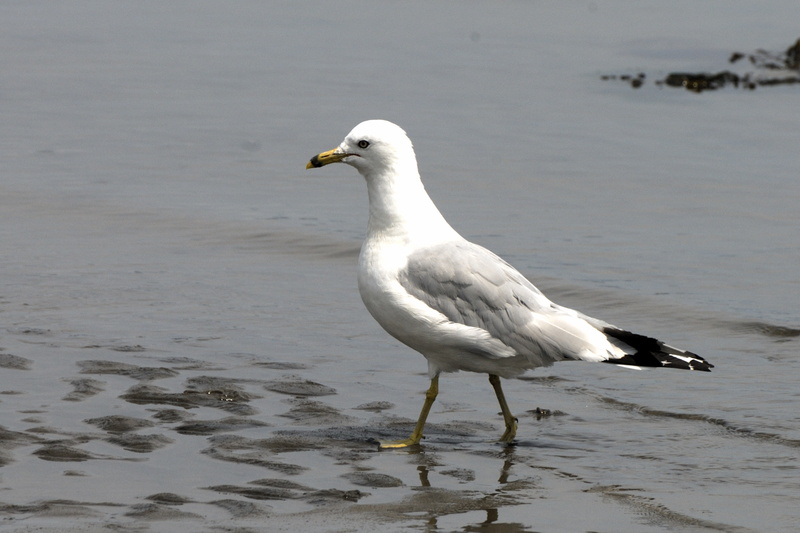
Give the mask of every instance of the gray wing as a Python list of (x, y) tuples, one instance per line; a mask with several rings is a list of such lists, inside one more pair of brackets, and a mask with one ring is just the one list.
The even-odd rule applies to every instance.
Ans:
[[(451, 321), (483, 329), (535, 365), (546, 365), (558, 360), (569, 359), (603, 360), (609, 357), (605, 336), (576, 312), (553, 303), (513, 267), (487, 249), (467, 241), (440, 244), (420, 250), (410, 256), (406, 267), (400, 276), (400, 284), (412, 295), (443, 314)], [(592, 353), (588, 355), (587, 344)], [(604, 354), (598, 356), (597, 349)]]
[[(510, 265), (490, 251), (465, 240), (426, 248), (411, 255), (399, 281), (408, 293), (445, 315), (450, 321), (482, 329), (537, 367), (566, 359), (604, 362), (641, 367), (666, 367), (706, 371), (714, 366), (697, 354), (667, 345), (656, 339), (623, 330), (605, 322), (551, 302), (532, 284)], [(495, 357), (507, 357), (503, 354), (490, 354)]]

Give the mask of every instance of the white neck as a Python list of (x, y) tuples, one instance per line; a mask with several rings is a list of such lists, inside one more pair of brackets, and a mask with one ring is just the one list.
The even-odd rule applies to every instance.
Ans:
[(428, 241), (432, 243), (455, 238), (459, 236), (446, 221), (428, 195), (421, 181), (414, 158), (393, 160), (393, 165), (377, 173), (365, 175), (368, 187), (369, 205), (368, 238), (413, 240), (417, 243)]

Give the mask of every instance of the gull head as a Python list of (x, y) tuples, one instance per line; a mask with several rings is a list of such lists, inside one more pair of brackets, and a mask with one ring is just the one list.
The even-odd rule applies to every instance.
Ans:
[(313, 156), (305, 168), (309, 169), (321, 167), (332, 163), (343, 162), (356, 168), (363, 176), (368, 177), (398, 170), (400, 166), (412, 162), (416, 167), (416, 159), (411, 142), (404, 130), (391, 122), (383, 120), (368, 120), (357, 125), (345, 138), (337, 148)]

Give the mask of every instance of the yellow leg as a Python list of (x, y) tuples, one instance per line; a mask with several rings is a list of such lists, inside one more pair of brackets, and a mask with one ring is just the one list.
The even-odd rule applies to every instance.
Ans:
[(490, 374), (489, 376), (489, 380), (494, 389), (502, 411), (506, 429), (500, 440), (502, 442), (509, 443), (513, 441), (515, 437), (517, 428), (517, 420), (511, 413), (506, 401), (503, 393), (499, 376)]
[(379, 442), (381, 448), (402, 448), (418, 444), (422, 438), (423, 430), (429, 412), (438, 394), (438, 375), (431, 379), (431, 384), (425, 396), (425, 400), (416, 425), (412, 433), (407, 439), (397, 441)]

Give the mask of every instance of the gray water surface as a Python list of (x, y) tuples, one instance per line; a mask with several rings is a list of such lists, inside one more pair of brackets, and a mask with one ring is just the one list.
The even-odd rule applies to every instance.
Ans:
[[(604, 74), (723, 70), (732, 51), (783, 50), (798, 38), (793, 2), (486, 3), (442, 2), (82, 2), (77, 4), (45, 1), (0, 4), (0, 244), (0, 529), (7, 531), (597, 531), (602, 532), (795, 531), (800, 517), (798, 346), (800, 281), (797, 86), (696, 93), (647, 85), (638, 90), (599, 79)], [(370, 439), (407, 435), (428, 384), (425, 359), (388, 337), (364, 311), (355, 284), (355, 264), (366, 221), (366, 192), (360, 176), (344, 165), (305, 172), (308, 157), (334, 147), (355, 124), (367, 118), (387, 118), (405, 127), (415, 144), (425, 184), (447, 219), (465, 236), (501, 254), (560, 303), (701, 354), (716, 365), (712, 373), (626, 371), (606, 365), (560, 364), (505, 383), (506, 395), (520, 423), (516, 447), (499, 445), (502, 421), (485, 375), (444, 375), (421, 448), (379, 452)]]

